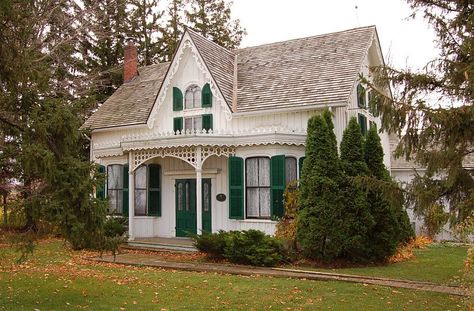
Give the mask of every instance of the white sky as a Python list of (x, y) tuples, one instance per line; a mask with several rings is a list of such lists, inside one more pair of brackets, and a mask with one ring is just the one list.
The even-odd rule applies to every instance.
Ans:
[[(361, 26), (376, 25), (386, 63), (393, 65), (398, 68), (420, 68), (437, 55), (434, 42), (434, 32), (428, 28), (428, 24), (419, 13), (415, 20), (408, 17), (412, 12), (405, 1), (396, 0), (258, 0), (234, 0), (232, 11), (233, 18), (239, 18), (242, 26), (246, 28), (248, 34), (243, 39), (241, 47), (245, 47), (321, 34), (353, 28)], [(358, 10), (354, 9), (357, 4)]]

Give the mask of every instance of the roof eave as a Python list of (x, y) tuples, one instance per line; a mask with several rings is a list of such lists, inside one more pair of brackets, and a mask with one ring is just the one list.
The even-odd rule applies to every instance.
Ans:
[(278, 113), (296, 112), (307, 111), (318, 110), (322, 109), (329, 108), (343, 107), (349, 104), (346, 102), (337, 102), (339, 103), (325, 104), (315, 104), (302, 106), (298, 107), (276, 108), (261, 109), (257, 109), (253, 111), (234, 112), (232, 117), (239, 117), (255, 115), (261, 115), (263, 114), (268, 115), (270, 109), (273, 113), (280, 114)]

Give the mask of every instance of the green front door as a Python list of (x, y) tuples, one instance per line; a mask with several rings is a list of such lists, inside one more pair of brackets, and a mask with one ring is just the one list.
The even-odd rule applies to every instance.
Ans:
[[(175, 196), (176, 208), (176, 237), (186, 237), (197, 233), (196, 200), (196, 179), (181, 179), (176, 181), (175, 187), (176, 198)], [(202, 219), (203, 231), (210, 232), (212, 231), (211, 226), (211, 179), (202, 179)]]
[(177, 180), (175, 185), (176, 189), (176, 237), (186, 237), (191, 235), (196, 234), (196, 183), (195, 179), (183, 179), (181, 180)]

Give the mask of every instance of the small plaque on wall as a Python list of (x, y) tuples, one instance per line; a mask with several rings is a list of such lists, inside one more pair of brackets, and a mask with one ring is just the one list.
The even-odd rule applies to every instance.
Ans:
[(222, 193), (220, 193), (216, 195), (216, 197), (217, 201), (222, 202), (224, 202), (226, 199), (226, 195)]

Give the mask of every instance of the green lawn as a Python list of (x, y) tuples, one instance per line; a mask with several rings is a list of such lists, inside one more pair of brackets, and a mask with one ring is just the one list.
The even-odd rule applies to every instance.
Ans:
[(80, 257), (86, 254), (67, 251), (58, 240), (40, 244), (33, 259), (21, 265), (14, 264), (15, 253), (9, 247), (0, 247), (0, 310), (71, 310), (78, 309), (101, 310), (160, 310), (201, 310), (218, 309), (241, 310), (315, 310), (319, 309), (338, 310), (462, 310), (466, 307), (461, 298), (442, 294), (338, 282), (325, 282), (262, 277), (247, 277), (202, 273), (171, 271), (142, 267), (131, 267), (109, 264), (98, 264), (87, 261)]
[(308, 269), (325, 272), (332, 272), (346, 274), (364, 275), (420, 281), (426, 281), (452, 285), (459, 284), (460, 278), (462, 274), (463, 262), (467, 255), (467, 246), (453, 246), (452, 244), (434, 243), (423, 249), (416, 249), (414, 252), (416, 258), (406, 261), (383, 266), (378, 266), (354, 268), (323, 269), (315, 268), (310, 268), (303, 266), (297, 267), (300, 269)]

